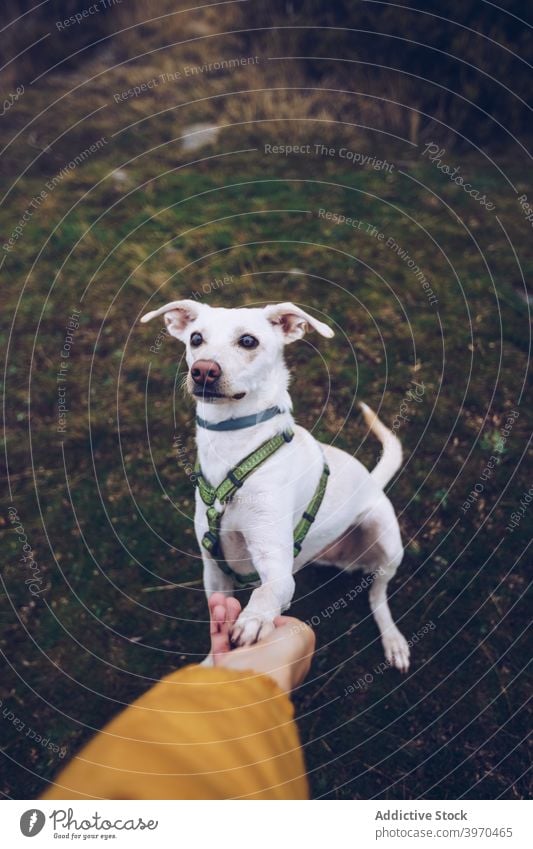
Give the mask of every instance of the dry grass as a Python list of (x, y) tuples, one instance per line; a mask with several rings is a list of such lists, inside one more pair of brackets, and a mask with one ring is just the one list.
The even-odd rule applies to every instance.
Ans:
[[(22, 130), (31, 121), (34, 147), (43, 147), (55, 140), (55, 126), (68, 123), (72, 128), (89, 113), (99, 110), (91, 119), (91, 133), (110, 135), (135, 121), (148, 120), (155, 136), (163, 124), (166, 135), (179, 132), (184, 108), (190, 120), (236, 126), (232, 134), (238, 142), (245, 131), (248, 141), (268, 140), (271, 135), (279, 141), (280, 131), (293, 143), (309, 139), (310, 130), (319, 133), (321, 143), (351, 143), (373, 137), (372, 145), (386, 147), (395, 136), (418, 141), (422, 125), (429, 123), (401, 103), (409, 103), (409, 87), (405, 82), (369, 77), (363, 66), (346, 66), (314, 83), (307, 78), (304, 64), (292, 60), (288, 77), (286, 60), (271, 59), (291, 48), (274, 33), (258, 34), (256, 40), (240, 30), (244, 25), (239, 3), (200, 7), (192, 12), (187, 2), (139, 0), (116, 7), (108, 18), (103, 34), (101, 21), (92, 47), (81, 39), (86, 22), (68, 32), (79, 39), (81, 44), (68, 40), (69, 51), (81, 50), (75, 60), (68, 60), (64, 43), (54, 49), (44, 41), (38, 63), (33, 51), (8, 66), (1, 81), (6, 92), (36, 73), (44, 74), (26, 93), (12, 113), (10, 126)], [(259, 62), (232, 69), (186, 75), (185, 68), (255, 55)], [(180, 80), (163, 82), (140, 94), (122, 99), (118, 105), (114, 98), (129, 89), (180, 72)], [(34, 117), (43, 109), (43, 101), (56, 104), (35, 122)], [(35, 25), (28, 32), (24, 43), (44, 30)], [(75, 149), (76, 128), (69, 133), (69, 147)], [(1, 165), (8, 171), (13, 165), (8, 153)], [(5, 142), (8, 127), (2, 124), (0, 131)]]

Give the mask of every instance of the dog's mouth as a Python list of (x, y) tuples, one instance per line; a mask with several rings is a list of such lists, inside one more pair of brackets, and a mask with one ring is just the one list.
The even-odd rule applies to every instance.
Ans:
[(204, 400), (226, 399), (226, 396), (214, 390), (206, 388), (198, 388), (193, 390), (193, 395), (197, 398)]
[(246, 393), (244, 392), (237, 393), (231, 396), (227, 396), (212, 389), (198, 387), (194, 389), (192, 393), (196, 398), (207, 401), (222, 400), (240, 400), (245, 397)]

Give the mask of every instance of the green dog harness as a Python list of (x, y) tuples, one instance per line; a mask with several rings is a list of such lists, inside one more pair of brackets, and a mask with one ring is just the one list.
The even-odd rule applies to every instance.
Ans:
[[(272, 437), (251, 453), (232, 469), (218, 487), (214, 488), (206, 480), (201, 471), (198, 458), (195, 467), (196, 484), (200, 497), (207, 508), (206, 512), (209, 530), (202, 537), (202, 545), (216, 561), (220, 569), (227, 575), (233, 577), (241, 586), (260, 582), (260, 577), (256, 571), (242, 575), (234, 571), (225, 560), (221, 551), (220, 536), (220, 527), (224, 509), (220, 510), (215, 506), (217, 500), (224, 508), (249, 476), (285, 444), (292, 441), (294, 434), (292, 430), (287, 430)], [(294, 543), (293, 553), (296, 558), (300, 552), (306, 536), (320, 508), (326, 489), (329, 471), (326, 461), (314, 495), (294, 530)]]

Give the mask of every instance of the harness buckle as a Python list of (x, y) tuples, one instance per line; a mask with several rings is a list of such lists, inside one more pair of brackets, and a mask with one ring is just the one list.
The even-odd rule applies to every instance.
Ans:
[(304, 516), (302, 517), (308, 521), (308, 522), (313, 523), (315, 520), (315, 516), (312, 515), (306, 511), (302, 514)]
[(227, 477), (236, 488), (240, 488), (243, 485), (244, 481), (239, 479), (235, 477), (233, 469), (228, 473)]
[(202, 544), (206, 550), (207, 550), (211, 553), (214, 553), (218, 546), (218, 540), (217, 536), (210, 531), (207, 531), (204, 535), (202, 539)]

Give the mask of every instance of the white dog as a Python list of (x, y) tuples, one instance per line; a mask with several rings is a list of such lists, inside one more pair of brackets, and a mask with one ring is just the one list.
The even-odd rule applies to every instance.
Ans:
[(391, 617), (387, 599), (387, 585), (402, 560), (403, 550), (396, 514), (382, 489), (400, 467), (402, 458), (400, 442), (365, 404), (361, 404), (366, 423), (383, 444), (383, 456), (370, 474), (358, 460), (335, 447), (319, 444), (309, 432), (294, 423), (288, 391), (289, 375), (283, 356), (284, 345), (301, 338), (310, 327), (326, 338), (334, 335), (330, 328), (290, 302), (260, 308), (218, 309), (190, 300), (174, 301), (141, 317), (142, 323), (163, 314), (168, 333), (186, 344), (187, 389), (197, 402), (198, 487), (196, 493), (195, 529), (204, 562), (204, 585), (208, 597), (215, 591), (232, 594), (236, 585), (250, 584), (256, 587), (234, 626), (232, 636), (233, 645), (249, 645), (272, 630), (274, 618), (289, 607), (295, 590), (294, 574), (309, 562), (334, 565), (348, 571), (359, 569), (375, 574), (368, 597), (381, 637), (387, 661), (402, 671), (408, 670), (410, 648)]

